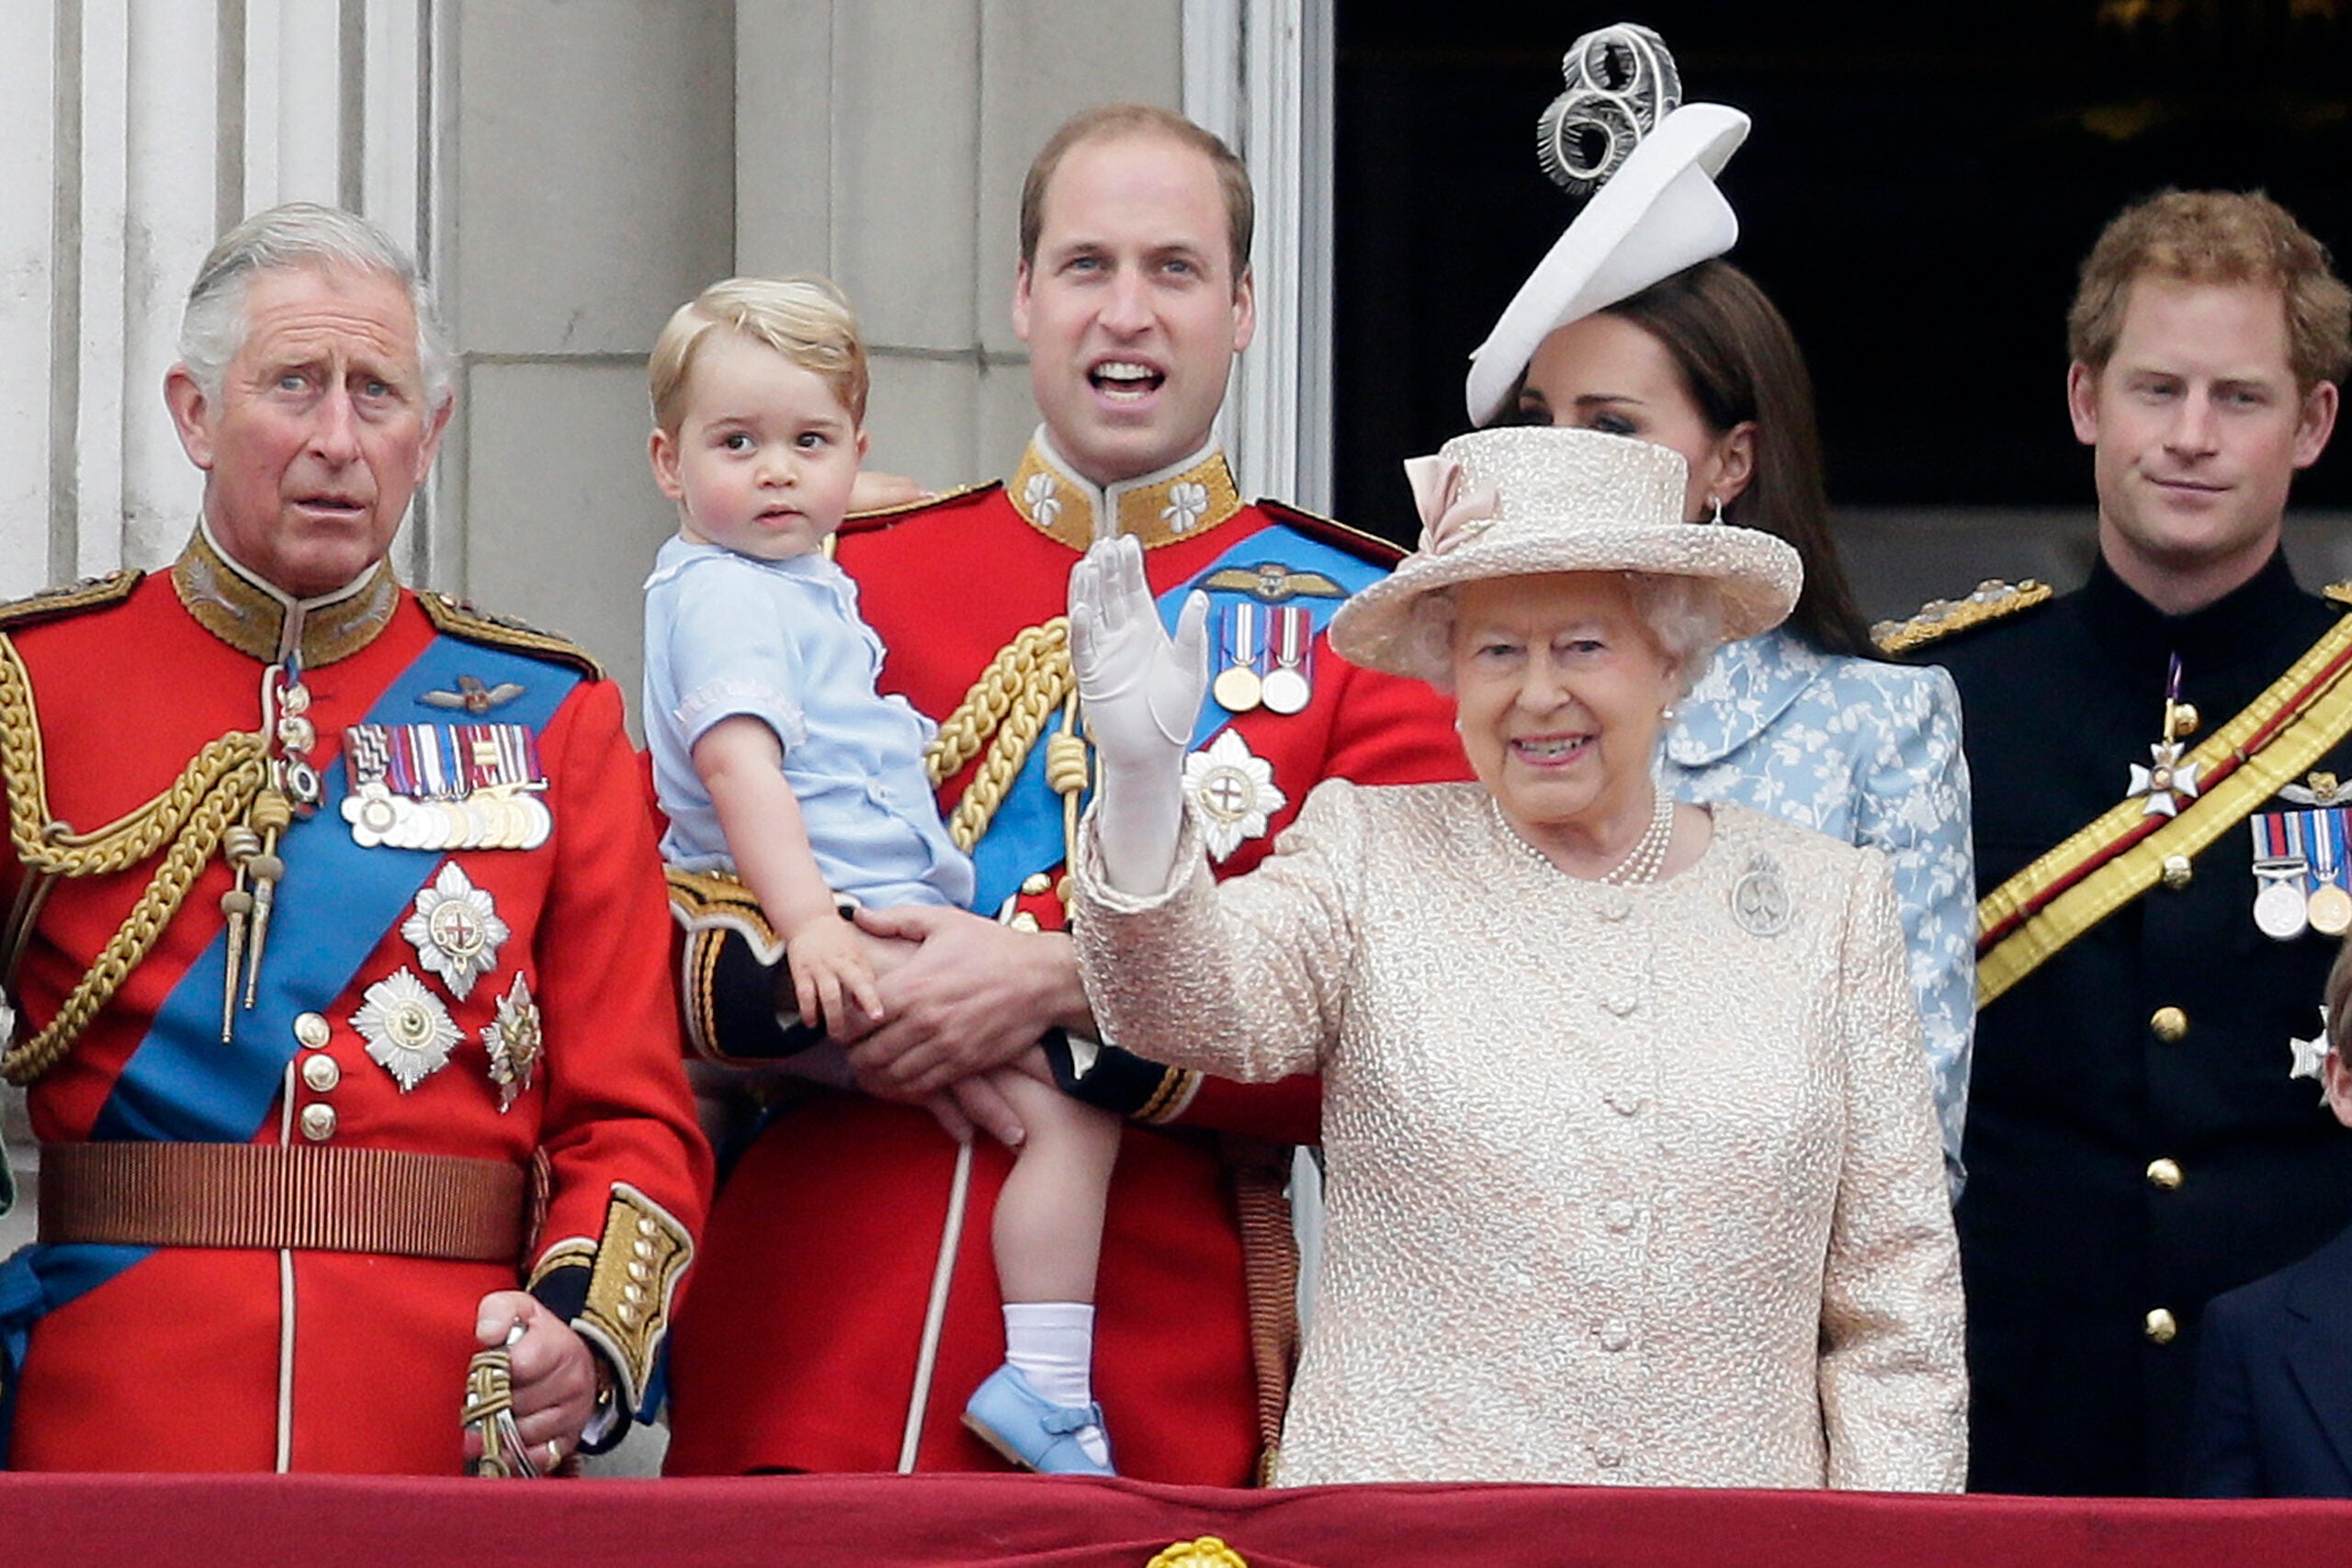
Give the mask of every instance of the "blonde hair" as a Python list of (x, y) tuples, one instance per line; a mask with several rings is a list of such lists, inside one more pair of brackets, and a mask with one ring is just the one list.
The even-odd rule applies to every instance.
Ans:
[(2251, 284), (2278, 289), (2284, 300), (2290, 367), (2302, 393), (2323, 381), (2340, 383), (2352, 358), (2352, 294), (2334, 272), (2327, 250), (2285, 209), (2262, 193), (2172, 190), (2130, 207), (2107, 226), (2085, 262), (2068, 320), (2069, 355), (2096, 373), (2103, 371), (2120, 338), (2131, 288), (2143, 276), (2198, 285)]
[(854, 311), (842, 291), (823, 276), (805, 275), (780, 279), (737, 277), (713, 284), (673, 313), (660, 333), (649, 360), (651, 406), (655, 426), (674, 437), (683, 420), (689, 378), (701, 346), (714, 332), (723, 331), (766, 347), (823, 379), (857, 424), (863, 425), (869, 386), (868, 360)]

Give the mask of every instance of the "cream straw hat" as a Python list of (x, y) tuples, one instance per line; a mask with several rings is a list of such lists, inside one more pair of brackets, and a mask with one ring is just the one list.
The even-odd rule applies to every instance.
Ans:
[(1706, 579), (1719, 590), (1724, 640), (1750, 637), (1781, 623), (1794, 604), (1803, 580), (1799, 556), (1788, 543), (1759, 530), (1683, 520), (1688, 474), (1684, 459), (1670, 448), (1626, 436), (1571, 428), (1511, 427), (1469, 433), (1448, 441), (1437, 457), (1410, 459), (1406, 466), (1425, 523), (1419, 547), (1393, 574), (1361, 590), (1340, 609), (1329, 627), (1332, 649), (1354, 664), (1423, 680), (1439, 679), (1443, 654), (1417, 631), (1415, 604), (1431, 592), (1486, 578), (1586, 571), (1623, 571)]

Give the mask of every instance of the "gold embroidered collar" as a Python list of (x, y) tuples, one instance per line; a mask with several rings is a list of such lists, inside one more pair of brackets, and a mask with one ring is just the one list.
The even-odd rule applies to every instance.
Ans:
[(1242, 504), (1223, 453), (1214, 441), (1189, 458), (1156, 472), (1101, 489), (1076, 474), (1053, 448), (1042, 425), (1033, 437), (1007, 490), (1015, 508), (1035, 528), (1073, 549), (1083, 551), (1098, 537), (1122, 534), (1135, 536), (1148, 549), (1197, 535), (1222, 524), (1238, 513)]
[(368, 646), (389, 625), (398, 602), (398, 584), (387, 564), (380, 561), (344, 588), (309, 600), (295, 600), (232, 560), (212, 537), (202, 521), (171, 570), (172, 581), (182, 604), (204, 628), (240, 651), (266, 662), (281, 663), (299, 643), (303, 668), (315, 668), (346, 658)]

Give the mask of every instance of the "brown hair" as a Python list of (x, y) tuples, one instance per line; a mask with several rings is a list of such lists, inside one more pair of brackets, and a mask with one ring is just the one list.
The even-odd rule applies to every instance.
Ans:
[(1226, 209), (1234, 288), (1248, 270), (1254, 229), (1254, 196), (1246, 166), (1221, 138), (1174, 111), (1148, 104), (1123, 102), (1094, 107), (1070, 117), (1053, 133), (1032, 163), (1023, 182), (1019, 212), (1020, 259), (1023, 266), (1034, 266), (1048, 186), (1064, 155), (1080, 143), (1156, 135), (1203, 154), (1213, 166)]
[(2285, 209), (2262, 193), (2168, 190), (2128, 208), (2105, 228), (2085, 262), (2068, 319), (2068, 353), (2096, 373), (2103, 371), (2119, 341), (2132, 283), (2148, 275), (2195, 284), (2254, 284), (2278, 288), (2284, 297), (2290, 366), (2302, 393), (2323, 381), (2340, 382), (2352, 357), (2352, 294), (2334, 273), (2327, 250)]
[(863, 425), (869, 388), (868, 361), (853, 309), (838, 288), (826, 278), (811, 275), (775, 279), (737, 277), (714, 284), (673, 313), (658, 337), (648, 364), (653, 418), (658, 428), (674, 436), (683, 419), (691, 370), (700, 348), (714, 332), (725, 331), (771, 349), (827, 382), (855, 424)]
[(1729, 263), (1716, 258), (1690, 266), (1605, 310), (1643, 329), (1668, 349), (1687, 391), (1711, 430), (1719, 435), (1749, 420), (1756, 425), (1756, 455), (1751, 482), (1724, 508), (1725, 522), (1771, 534), (1795, 547), (1804, 566), (1804, 587), (1786, 625), (1810, 645), (1827, 653), (1882, 659), (1870, 637), (1831, 535), (1811, 378), (1787, 321), (1750, 277)]
[(2325, 1013), (2327, 1037), (2330, 1049), (2344, 1054), (2347, 1039), (2352, 1039), (2352, 941), (2346, 941), (2340, 948), (2324, 982), (2322, 1004)]

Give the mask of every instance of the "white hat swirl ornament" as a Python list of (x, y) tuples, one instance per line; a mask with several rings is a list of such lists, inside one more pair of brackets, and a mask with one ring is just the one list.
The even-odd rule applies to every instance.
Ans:
[(1679, 103), (1679, 74), (1658, 35), (1635, 24), (1621, 24), (1579, 37), (1563, 61), (1566, 89), (1538, 118), (1538, 159), (1548, 175), (1572, 195), (1593, 194), (1516, 295), (1473, 357), (1465, 389), (1469, 418), (1482, 426), (1500, 414), (1540, 344), (1551, 332), (1732, 248), (1738, 236), (1737, 219), (1713, 182), (1748, 133), (1749, 117), (1724, 105)]

